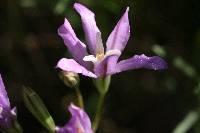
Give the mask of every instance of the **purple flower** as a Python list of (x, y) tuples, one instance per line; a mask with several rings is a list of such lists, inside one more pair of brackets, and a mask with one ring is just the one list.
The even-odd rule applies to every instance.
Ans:
[(69, 59), (63, 58), (58, 62), (57, 67), (65, 71), (69, 71), (77, 73), (81, 73), (83, 75), (95, 78), (102, 76), (110, 75), (124, 71), (132, 69), (144, 68), (158, 70), (167, 68), (167, 65), (165, 61), (159, 57), (156, 56), (150, 57), (145, 56), (144, 54), (140, 55), (136, 55), (128, 59), (117, 62), (120, 56), (126, 45), (130, 35), (130, 29), (128, 16), (129, 6), (123, 15), (108, 38), (106, 44), (106, 51), (104, 48), (101, 37), (101, 33), (96, 24), (95, 17), (94, 13), (84, 6), (76, 2), (74, 5), (75, 10), (80, 14), (87, 44), (89, 52), (87, 50), (86, 45), (78, 39), (69, 22), (66, 18), (64, 24), (58, 29), (58, 33), (62, 38), (65, 44), (69, 51), (72, 55), (74, 59)]
[(11, 109), (9, 100), (5, 88), (1, 75), (0, 76), (0, 129), (6, 130), (7, 129), (12, 128), (13, 120), (17, 119), (16, 118), (16, 108)]
[(69, 109), (69, 110), (71, 114), (71, 118), (69, 122), (63, 127), (62, 128), (58, 127), (57, 128), (57, 133), (93, 133), (91, 126), (91, 124), (90, 120), (88, 116), (84, 111), (84, 110), (72, 104), (71, 104), (68, 109)]

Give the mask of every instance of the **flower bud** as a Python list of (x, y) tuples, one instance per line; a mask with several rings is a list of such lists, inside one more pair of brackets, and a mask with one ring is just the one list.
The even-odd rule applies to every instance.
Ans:
[(60, 79), (64, 82), (65, 85), (71, 88), (75, 87), (75, 86), (79, 85), (79, 80), (80, 82), (79, 75), (76, 73), (64, 71), (60, 72), (59, 75)]
[(48, 131), (53, 133), (54, 131), (55, 133), (55, 125), (54, 121), (47, 108), (44, 104), (42, 100), (37, 93), (33, 90), (27, 87), (22, 87), (24, 88), (23, 91), (23, 100), (25, 104), (25, 105), (28, 109), (35, 117)]

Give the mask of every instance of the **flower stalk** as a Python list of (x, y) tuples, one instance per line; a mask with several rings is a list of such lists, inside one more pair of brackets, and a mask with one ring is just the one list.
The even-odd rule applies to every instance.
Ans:
[(94, 79), (94, 83), (99, 93), (99, 96), (97, 105), (95, 114), (94, 119), (92, 124), (93, 130), (95, 133), (97, 129), (98, 129), (101, 118), (101, 117), (103, 110), (105, 97), (109, 89), (111, 78), (111, 76), (105, 76), (107, 77), (102, 77), (95, 80)]
[(97, 130), (101, 119), (101, 115), (103, 110), (103, 106), (105, 97), (105, 93), (101, 93), (98, 100), (96, 111), (94, 119), (92, 125), (93, 131), (96, 132), (96, 130)]
[(59, 77), (67, 87), (75, 89), (76, 94), (78, 102), (79, 107), (84, 108), (84, 104), (82, 95), (79, 87), (80, 81), (79, 75), (76, 73), (65, 71), (61, 71), (59, 75)]
[(78, 106), (81, 108), (84, 108), (84, 103), (83, 98), (81, 92), (79, 88), (79, 86), (75, 86), (75, 89), (78, 102)]

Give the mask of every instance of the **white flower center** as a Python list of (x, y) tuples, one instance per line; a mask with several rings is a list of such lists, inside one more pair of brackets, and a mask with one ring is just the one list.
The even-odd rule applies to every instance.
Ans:
[(87, 55), (89, 56), (85, 56), (83, 59), (84, 61), (96, 63), (97, 62), (97, 58), (93, 55)]
[(102, 53), (97, 53), (96, 56), (92, 55), (85, 56), (83, 59), (84, 61), (96, 63), (101, 61), (106, 58), (113, 55), (119, 55), (117, 56), (121, 55), (121, 51), (120, 51), (116, 49), (112, 50), (110, 50), (105, 53), (106, 54)]

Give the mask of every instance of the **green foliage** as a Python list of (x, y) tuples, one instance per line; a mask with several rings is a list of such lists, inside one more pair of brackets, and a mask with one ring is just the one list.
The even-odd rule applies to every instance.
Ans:
[(23, 95), (23, 99), (25, 104), (28, 109), (42, 125), (48, 130), (53, 133), (55, 132), (55, 124), (53, 119), (49, 113), (46, 107), (41, 99), (37, 93), (31, 89), (26, 87), (24, 87)]

